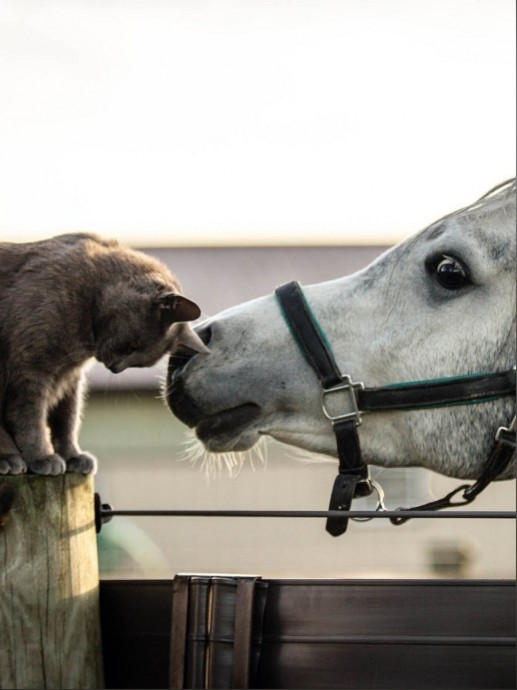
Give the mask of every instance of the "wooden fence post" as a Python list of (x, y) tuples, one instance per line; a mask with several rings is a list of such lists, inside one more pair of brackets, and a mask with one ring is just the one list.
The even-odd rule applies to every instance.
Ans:
[(0, 531), (0, 689), (64, 689), (103, 688), (99, 606), (99, 582), (94, 513), (93, 478), (68, 474), (56, 477), (26, 476), (0, 477), (0, 485), (9, 484), (15, 491), (14, 501), (8, 517)]

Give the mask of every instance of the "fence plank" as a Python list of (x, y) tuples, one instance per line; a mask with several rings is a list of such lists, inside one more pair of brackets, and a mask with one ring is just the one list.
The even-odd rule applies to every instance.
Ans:
[[(362, 690), (434, 690), (515, 689), (515, 582), (507, 580), (266, 580), (260, 582), (268, 587), (263, 608), (259, 606), (260, 630), (254, 637), (259, 658), (251, 687), (268, 688), (326, 688)], [(113, 689), (167, 688), (173, 591), (172, 580), (107, 580), (100, 583), (107, 685)], [(186, 639), (173, 641), (176, 648), (185, 644), (186, 660), (194, 644), (202, 650), (220, 648), (224, 654), (233, 647), (231, 627), (214, 625), (211, 632), (200, 625), (204, 619), (195, 608), (190, 614), (198, 634), (187, 634)], [(211, 576), (206, 574), (194, 579), (207, 588)], [(187, 683), (184, 687), (206, 687), (203, 683)], [(207, 687), (223, 687), (221, 682)]]

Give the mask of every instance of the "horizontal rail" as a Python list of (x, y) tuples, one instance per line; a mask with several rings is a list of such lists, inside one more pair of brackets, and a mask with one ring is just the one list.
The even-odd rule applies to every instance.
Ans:
[[(284, 643), (297, 644), (369, 644), (380, 645), (384, 644), (395, 645), (428, 645), (493, 646), (509, 646), (514, 647), (516, 643), (516, 638), (509, 636), (460, 636), (438, 635), (329, 635), (325, 636), (274, 634), (272, 635), (263, 635), (262, 642), (270, 644), (280, 644)], [(220, 637), (218, 641), (233, 642), (232, 638), (228, 637), (224, 638)], [(204, 636), (199, 636), (199, 640), (206, 640)]]
[(347, 511), (335, 510), (318, 511), (304, 510), (204, 510), (198, 509), (154, 510), (140, 510), (112, 509), (103, 507), (100, 512), (103, 519), (119, 516), (144, 517), (204, 517), (257, 518), (331, 518), (386, 519), (407, 517), (413, 519), (470, 519), (474, 518), (485, 519), (517, 519), (517, 513), (513, 511), (450, 511), (435, 512), (427, 510), (387, 510), (383, 511), (365, 510), (351, 510)]

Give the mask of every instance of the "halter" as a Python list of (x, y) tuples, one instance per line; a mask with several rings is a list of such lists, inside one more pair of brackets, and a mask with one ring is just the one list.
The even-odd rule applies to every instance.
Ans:
[[(326, 336), (305, 298), (299, 282), (289, 282), (274, 291), (281, 311), (294, 339), (306, 360), (315, 371), (321, 383), (321, 401), (323, 414), (331, 421), (336, 438), (339, 462), (339, 473), (334, 482), (329, 509), (348, 511), (353, 498), (369, 496), (375, 489), (379, 496), (378, 508), (383, 509), (382, 490), (370, 477), (368, 467), (362, 459), (358, 431), (364, 412), (422, 409), (462, 404), (481, 403), (501, 397), (515, 396), (516, 376), (515, 367), (505, 372), (476, 374), (447, 378), (393, 384), (382, 387), (365, 388), (363, 382), (354, 382), (349, 375), (343, 375), (338, 367)], [(516, 445), (516, 416), (507, 427), (502, 426), (497, 429), (492, 450), (480, 476), (474, 484), (460, 486), (443, 498), (408, 510), (433, 510), (470, 503), (492, 481), (502, 474), (514, 454)], [(328, 518), (326, 530), (335, 537), (347, 530), (348, 516), (341, 518)], [(345, 397), (347, 403), (345, 412), (336, 413), (332, 408)], [(409, 518), (391, 518), (392, 524), (401, 524)], [(453, 500), (459, 492), (463, 492), (460, 500)]]

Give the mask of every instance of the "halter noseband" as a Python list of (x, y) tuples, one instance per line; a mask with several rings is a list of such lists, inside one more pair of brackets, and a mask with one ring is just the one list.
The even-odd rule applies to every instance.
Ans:
[[(515, 396), (516, 374), (515, 367), (509, 371), (394, 384), (383, 387), (365, 388), (362, 382), (353, 382), (350, 376), (342, 374), (335, 360), (329, 342), (306, 300), (299, 282), (290, 282), (278, 288), (274, 294), (293, 337), (305, 358), (316, 373), (322, 386), (322, 407), (324, 415), (331, 421), (336, 438), (339, 462), (339, 473), (334, 482), (329, 509), (348, 511), (353, 498), (368, 496), (376, 488), (369, 475), (369, 469), (362, 459), (358, 431), (363, 413), (371, 411), (421, 409), (460, 404), (478, 403), (506, 396)], [(435, 510), (449, 506), (470, 503), (486, 486), (503, 472), (515, 452), (516, 440), (516, 421), (515, 416), (508, 427), (499, 427), (496, 433), (494, 446), (481, 475), (474, 484), (460, 486), (442, 499), (412, 509)], [(326, 530), (336, 537), (347, 530), (348, 517), (327, 519)], [(331, 399), (347, 397), (347, 412), (335, 413), (331, 408)], [(395, 525), (404, 522), (409, 518), (391, 519)], [(461, 501), (452, 501), (459, 491), (463, 491)]]

